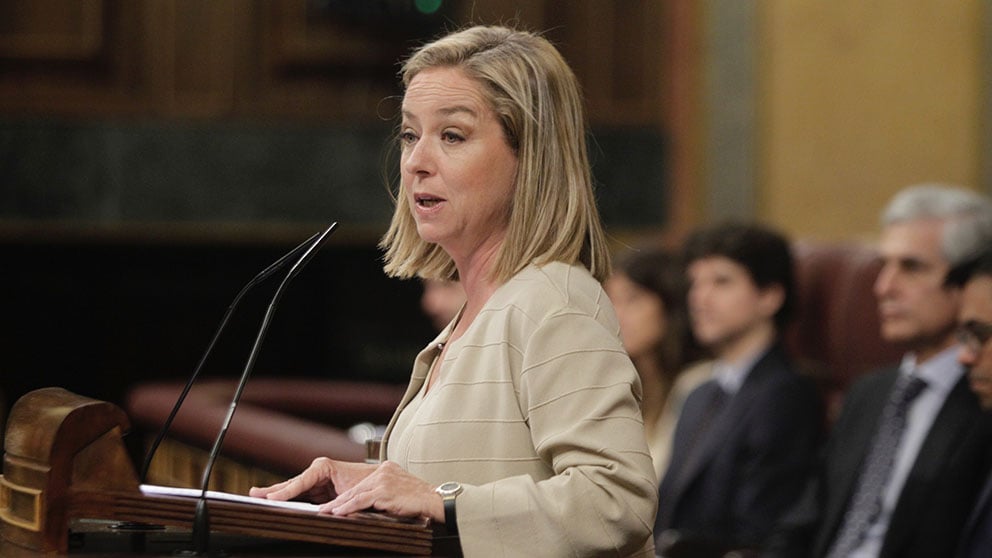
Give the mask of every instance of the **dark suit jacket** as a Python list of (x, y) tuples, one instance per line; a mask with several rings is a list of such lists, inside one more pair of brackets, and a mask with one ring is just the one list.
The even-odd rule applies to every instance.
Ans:
[(699, 441), (702, 457), (693, 461), (684, 472), (678, 472), (685, 453), (682, 449), (687, 437), (685, 418), (700, 406), (700, 387), (688, 396), (674, 434), (672, 464), (659, 489), (659, 509), (655, 529), (660, 551), (664, 551), (673, 529), (681, 538), (681, 544), (716, 549), (753, 547), (762, 543), (782, 514), (799, 496), (814, 462), (823, 424), (820, 398), (812, 382), (796, 373), (780, 347), (774, 346), (756, 362), (739, 390)]
[(962, 532), (961, 545), (958, 550), (958, 558), (970, 558), (980, 556), (986, 557), (992, 555), (992, 547), (987, 537), (992, 527), (992, 483), (992, 476), (988, 476), (981, 490), (968, 520)]
[[(987, 445), (992, 442), (992, 426), (987, 416), (981, 413), (977, 399), (970, 390), (965, 377), (951, 391), (926, 437), (897, 502), (881, 551), (881, 557), (919, 557), (952, 556), (963, 526), (988, 470)], [(845, 400), (843, 411), (833, 429), (818, 473), (810, 482), (802, 500), (786, 517), (769, 546), (766, 555), (792, 557), (809, 556), (820, 557), (826, 554), (838, 530), (857, 481), (870, 442), (877, 428), (879, 416), (899, 373), (896, 367), (866, 376), (852, 387)]]

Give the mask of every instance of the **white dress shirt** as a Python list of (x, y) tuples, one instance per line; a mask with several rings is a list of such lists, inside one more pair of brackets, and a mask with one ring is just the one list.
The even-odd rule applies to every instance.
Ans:
[(899, 444), (892, 472), (883, 493), (882, 509), (877, 519), (869, 529), (861, 545), (852, 552), (851, 558), (875, 558), (879, 555), (890, 520), (904, 485), (921, 447), (949, 393), (961, 378), (965, 371), (956, 359), (959, 349), (956, 344), (923, 363), (917, 363), (915, 355), (911, 353), (905, 356), (900, 365), (900, 374), (915, 374), (927, 383), (927, 387), (911, 402), (907, 417), (906, 427)]

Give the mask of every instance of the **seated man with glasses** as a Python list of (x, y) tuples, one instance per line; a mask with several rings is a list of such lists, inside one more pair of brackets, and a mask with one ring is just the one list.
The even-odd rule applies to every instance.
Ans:
[(944, 284), (949, 270), (992, 245), (992, 201), (972, 191), (947, 185), (923, 184), (902, 189), (883, 210), (878, 248), (882, 265), (874, 286), (882, 338), (907, 350), (899, 365), (866, 375), (850, 387), (816, 472), (800, 502), (788, 513), (769, 545), (767, 556), (824, 558), (877, 557), (927, 558), (953, 556), (964, 525), (989, 470), (988, 458), (992, 444), (992, 424), (971, 389), (964, 365), (958, 362), (958, 343), (955, 336), (961, 304), (961, 289)]
[(958, 266), (951, 270), (947, 279), (947, 285), (962, 288), (962, 304), (959, 313), (957, 337), (960, 344), (959, 362), (967, 368), (970, 386), (979, 398), (983, 409), (992, 410), (992, 350), (987, 345), (992, 333), (992, 249), (975, 259)]
[[(985, 252), (976, 259), (957, 266), (950, 271), (946, 282), (948, 286), (961, 288), (961, 306), (958, 316), (958, 338), (960, 345), (958, 360), (967, 370), (970, 385), (986, 411), (992, 410), (992, 344), (988, 343), (992, 335), (992, 250)], [(986, 481), (963, 532), (957, 556), (967, 558), (992, 556), (992, 475)]]

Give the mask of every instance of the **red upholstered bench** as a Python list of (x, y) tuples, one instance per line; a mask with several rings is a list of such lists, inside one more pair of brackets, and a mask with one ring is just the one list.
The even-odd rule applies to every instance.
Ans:
[(796, 318), (786, 332), (787, 342), (800, 361), (816, 378), (823, 389), (829, 421), (835, 416), (846, 390), (857, 377), (881, 366), (898, 362), (901, 356), (900, 349), (881, 340), (876, 299), (873, 293), (873, 285), (881, 266), (881, 261), (874, 247), (857, 243), (804, 241), (793, 243), (799, 309)]
[[(360, 462), (366, 458), (365, 446), (347, 436), (347, 426), (362, 422), (386, 424), (399, 402), (405, 387), (391, 384), (321, 380), (259, 377), (248, 382), (220, 453), (225, 457), (214, 469), (212, 488), (241, 493), (252, 485), (265, 484), (299, 472), (319, 456)], [(207, 380), (194, 385), (149, 468), (148, 482), (184, 486), (197, 486), (208, 454), (226, 416), (236, 385), (235, 380)], [(162, 427), (183, 387), (179, 382), (138, 384), (129, 391), (124, 404), (136, 430), (150, 442)]]

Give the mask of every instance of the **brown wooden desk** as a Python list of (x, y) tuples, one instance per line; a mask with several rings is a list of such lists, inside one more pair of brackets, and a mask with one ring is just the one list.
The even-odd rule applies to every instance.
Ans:
[[(26, 394), (14, 406), (9, 416), (0, 486), (0, 556), (40, 556), (43, 552), (92, 556), (173, 556), (175, 551), (192, 548), (190, 534), (198, 498), (144, 493), (140, 489), (137, 475), (120, 438), (130, 425), (126, 416), (117, 406), (76, 395), (58, 388), (47, 388)], [(457, 541), (445, 541), (427, 519), (400, 518), (372, 512), (341, 517), (321, 515), (312, 512), (263, 507), (254, 504), (209, 499), (210, 549), (224, 550), (225, 556), (310, 556), (457, 555)], [(144, 525), (143, 531), (119, 529), (119, 525)], [(147, 525), (160, 525), (159, 529), (149, 530)]]
[[(74, 522), (67, 554), (54, 554), (28, 549), (0, 539), (0, 558), (51, 558), (55, 556), (76, 556), (90, 558), (179, 558), (194, 555), (187, 552), (193, 548), (190, 531), (182, 529), (169, 528), (146, 531), (123, 531), (113, 528), (113, 522), (104, 521)], [(366, 550), (332, 545), (268, 539), (211, 533), (210, 556), (228, 558), (256, 558), (261, 556), (287, 558), (341, 557), (348, 558), (396, 557), (404, 555), (378, 550)], [(437, 538), (433, 555), (457, 557), (461, 555), (456, 539)]]

